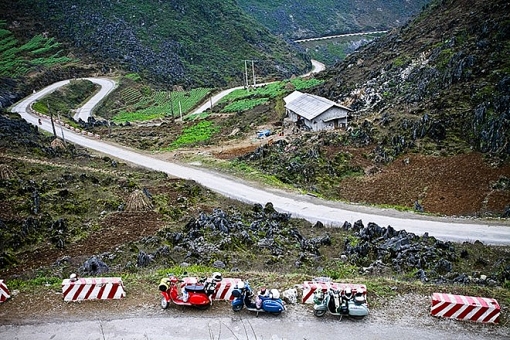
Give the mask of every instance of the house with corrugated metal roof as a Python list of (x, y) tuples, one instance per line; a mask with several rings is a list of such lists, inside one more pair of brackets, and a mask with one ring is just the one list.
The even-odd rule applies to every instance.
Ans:
[(353, 111), (349, 108), (336, 103), (328, 99), (315, 95), (303, 93), (299, 91), (295, 91), (284, 98), (287, 117), (292, 121), (297, 123), (300, 126), (313, 131), (318, 131), (331, 129), (346, 128), (348, 121), (348, 114)]

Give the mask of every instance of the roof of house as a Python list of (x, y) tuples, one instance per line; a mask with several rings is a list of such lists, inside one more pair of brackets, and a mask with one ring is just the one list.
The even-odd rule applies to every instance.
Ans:
[(328, 99), (318, 96), (310, 94), (302, 93), (298, 91), (294, 91), (294, 92), (284, 98), (286, 104), (286, 108), (307, 119), (311, 120), (333, 107), (337, 107), (347, 111), (353, 111), (348, 108), (334, 102)]

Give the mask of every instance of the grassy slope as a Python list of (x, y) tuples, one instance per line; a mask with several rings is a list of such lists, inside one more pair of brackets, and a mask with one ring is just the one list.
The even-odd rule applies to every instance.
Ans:
[[(32, 17), (27, 19), (42, 22), (44, 29), (66, 43), (76, 54), (92, 56), (95, 61), (109, 69), (119, 66), (128, 71), (139, 72), (155, 81), (171, 84), (202, 86), (224, 85), (230, 82), (242, 82), (244, 59), (259, 59), (257, 72), (261, 74), (272, 74), (288, 76), (303, 72), (309, 65), (304, 56), (280, 39), (270, 34), (267, 30), (244, 14), (233, 1), (198, 1), (146, 2), (132, 1), (114, 2), (92, 1), (76, 4), (72, 1), (29, 1), (19, 0), (19, 8)], [(17, 13), (7, 12), (15, 20)]]
[(318, 1), (290, 0), (271, 1), (265, 0), (238, 0), (239, 5), (259, 22), (265, 25), (274, 33), (294, 38), (325, 36), (326, 35), (386, 29), (402, 25), (422, 8), (429, 0), (412, 1), (392, 0), (363, 1), (349, 0), (322, 0)]

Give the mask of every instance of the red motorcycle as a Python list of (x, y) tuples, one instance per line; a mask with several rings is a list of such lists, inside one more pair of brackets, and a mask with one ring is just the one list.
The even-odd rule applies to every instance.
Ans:
[(162, 295), (161, 306), (164, 309), (168, 308), (170, 301), (177, 305), (188, 306), (193, 306), (202, 309), (207, 309), (212, 303), (212, 296), (216, 291), (216, 284), (221, 281), (223, 276), (216, 271), (210, 279), (201, 279), (195, 284), (186, 284), (181, 289), (181, 293), (179, 296), (179, 286), (186, 281), (184, 281), (171, 274), (167, 278), (163, 278), (160, 282), (159, 289)]

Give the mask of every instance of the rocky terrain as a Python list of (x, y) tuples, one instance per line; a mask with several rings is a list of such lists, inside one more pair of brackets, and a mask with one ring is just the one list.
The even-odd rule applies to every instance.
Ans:
[[(258, 74), (266, 76), (270, 74), (288, 78), (294, 74), (299, 74), (310, 67), (310, 60), (292, 43), (274, 35), (243, 12), (234, 1), (209, 1), (205, 3), (198, 1), (147, 2), (142, 4), (137, 1), (107, 2), (95, 0), (78, 4), (72, 1), (59, 1), (45, 0), (29, 1), (19, 0), (9, 4), (1, 5), (1, 19), (7, 21), (8, 27), (22, 40), (37, 34), (55, 37), (64, 44), (67, 52), (78, 59), (77, 65), (93, 68), (92, 72), (104, 74), (115, 74), (136, 73), (162, 87), (168, 88), (174, 85), (189, 87), (204, 87), (225, 86), (230, 83), (242, 84), (243, 80), (243, 59), (259, 59)], [(62, 65), (62, 69), (70, 65)]]
[(310, 2), (300, 0), (268, 1), (238, 0), (240, 7), (267, 27), (275, 34), (282, 35), (296, 39), (342, 34), (356, 32), (364, 32), (378, 30), (385, 30), (403, 25), (431, 1), (426, 0), (414, 1), (387, 0), (383, 1), (378, 0), (369, 2), (345, 0), (322, 0)]
[[(272, 284), (285, 289), (290, 283), (320, 275), (370, 283), (370, 298), (376, 308), (397, 292), (403, 296), (417, 292), (422, 297), (438, 286), (453, 293), (497, 297), (506, 312), (509, 306), (510, 258), (507, 247), (490, 247), (477, 242), (458, 244), (436, 240), (433, 235), (415, 235), (363, 220), (334, 229), (308, 223), (274, 211), (270, 201), (251, 206), (227, 200), (191, 182), (130, 166), (53, 139), (4, 111), (0, 117), (0, 277), (8, 279), (22, 296), (35, 287), (53, 311), (61, 308), (52, 296), (60, 281), (74, 271), (84, 275), (123, 274), (141, 296), (153, 302), (155, 282), (169, 268), (189, 268), (204, 272), (218, 270), (252, 276), (255, 284)], [(222, 129), (209, 146), (157, 154), (161, 157), (186, 162), (205, 155), (216, 169), (220, 163), (245, 164), (256, 170), (276, 177), (280, 182), (315, 195), (355, 202), (439, 215), (508, 219), (510, 199), (510, 172), (508, 141), (508, 77), (506, 52), (508, 3), (459, 0), (435, 2), (421, 18), (367, 47), (321, 77), (328, 81), (312, 91), (350, 105), (356, 110), (349, 130), (317, 133), (297, 130), (276, 112), (277, 101), (242, 113), (210, 116)], [(168, 144), (190, 123), (164, 122), (152, 125), (132, 125), (115, 128), (108, 138), (113, 141), (147, 151), (159, 143)], [(282, 135), (255, 141), (253, 132), (263, 127), (282, 130)], [(28, 315), (17, 307), (11, 307), (21, 317)], [(451, 17), (441, 17), (441, 12), (456, 13)], [(97, 130), (106, 138), (108, 134), (103, 127)], [(232, 131), (243, 132), (231, 139)], [(135, 306), (145, 304), (135, 299)]]
[(315, 93), (340, 102), (355, 110), (360, 143), (378, 143), (373, 155), (383, 162), (389, 162), (405, 151), (414, 151), (451, 155), (473, 149), (490, 156), (505, 160), (510, 154), (509, 104), (510, 82), (508, 54), (508, 2), (502, 1), (455, 0), (434, 2), (414, 20), (346, 58), (346, 60), (322, 75), (328, 82), (317, 89)]

